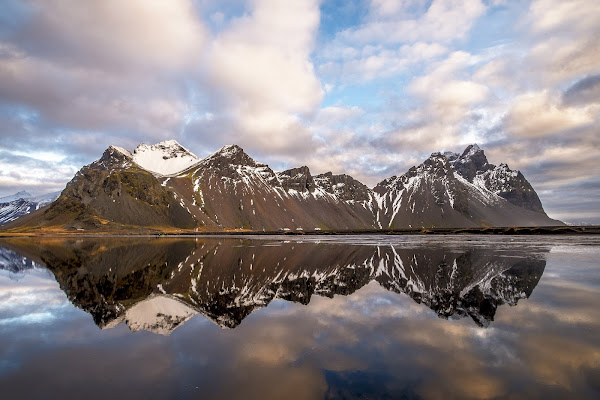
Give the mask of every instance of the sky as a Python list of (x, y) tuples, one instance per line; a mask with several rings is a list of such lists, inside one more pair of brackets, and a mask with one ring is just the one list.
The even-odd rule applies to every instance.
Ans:
[(386, 177), (402, 174), (437, 151), (462, 151), (468, 144), (478, 143), (492, 164), (507, 163), (511, 168), (521, 170), (537, 192), (549, 216), (573, 223), (600, 223), (600, 19), (600, 3), (596, 0), (432, 0), (320, 0), (143, 0), (88, 2), (73, 0), (0, 0), (0, 197), (25, 189), (35, 195), (61, 190), (82, 166), (95, 161), (110, 144), (133, 150), (139, 143), (154, 143), (173, 138), (202, 158), (227, 144), (239, 144), (252, 157), (278, 170), (307, 164), (313, 174), (328, 172), (349, 174), (371, 187)]

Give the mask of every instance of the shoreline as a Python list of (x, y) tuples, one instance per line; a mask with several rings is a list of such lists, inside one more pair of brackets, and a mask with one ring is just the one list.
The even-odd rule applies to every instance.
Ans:
[(600, 234), (600, 225), (592, 225), (588, 226), (558, 226), (536, 227), (497, 227), (445, 228), (421, 228), (362, 230), (307, 230), (285, 231), (219, 231), (201, 232), (185, 231), (179, 232), (154, 230), (150, 229), (146, 231), (140, 230), (128, 232), (109, 231), (87, 232), (71, 232), (67, 231), (61, 232), (0, 232), (0, 238), (35, 237), (168, 237), (230, 236), (258, 235), (263, 236), (291, 236), (308, 235), (312, 236), (353, 235), (475, 235), (587, 235)]

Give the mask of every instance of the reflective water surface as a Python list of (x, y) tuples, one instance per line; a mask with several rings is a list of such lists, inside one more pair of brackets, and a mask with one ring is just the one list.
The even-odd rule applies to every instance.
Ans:
[(83, 398), (240, 398), (247, 399), (446, 398), (600, 398), (600, 239), (593, 237), (377, 236), (271, 237), (19, 239), (0, 240), (0, 388), (5, 398)]

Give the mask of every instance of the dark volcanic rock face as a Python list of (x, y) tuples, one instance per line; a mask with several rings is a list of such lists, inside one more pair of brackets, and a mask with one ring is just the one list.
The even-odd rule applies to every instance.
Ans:
[(503, 304), (516, 305), (519, 299), (529, 297), (544, 271), (545, 261), (528, 252), (515, 250), (510, 253), (483, 247), (459, 249), (434, 246), (421, 247), (330, 244), (239, 239), (166, 239), (149, 242), (142, 239), (38, 241), (25, 241), (12, 246), (14, 250), (36, 255), (54, 274), (61, 287), (74, 304), (89, 313), (100, 327), (109, 328), (125, 320), (132, 330), (144, 329), (166, 335), (196, 314), (201, 314), (222, 327), (235, 328), (245, 317), (276, 299), (308, 304), (313, 296), (350, 295), (374, 280), (387, 290), (408, 295), (418, 303), (424, 304), (443, 318), (470, 317), (478, 326), (487, 326), (493, 320), (497, 307)]
[(531, 185), (520, 172), (512, 170), (505, 164), (501, 164), (493, 169), (488, 170), (478, 176), (484, 184), (486, 188), (515, 205), (531, 211), (537, 212), (545, 215), (541, 202), (537, 194)]
[(101, 158), (93, 163), (89, 165), (87, 169), (107, 170), (111, 171), (117, 169), (126, 169), (132, 165), (132, 156), (128, 153), (119, 148), (114, 146), (110, 146), (103, 154)]
[(435, 153), (418, 167), (413, 167), (404, 175), (381, 182), (374, 190), (380, 195), (382, 213), (379, 218), (383, 221), (384, 226), (388, 225), (392, 227), (444, 227), (478, 225), (476, 221), (471, 221), (470, 205), (473, 199), (470, 198), (468, 188), (456, 178), (447, 158), (439, 153)]
[(224, 147), (217, 152), (203, 160), (202, 163), (206, 167), (221, 171), (225, 174), (229, 171), (235, 170), (237, 166), (260, 167), (264, 167), (265, 165), (257, 162), (245, 153), (242, 148), (236, 145), (229, 145)]
[(344, 174), (338, 175), (334, 175), (330, 172), (318, 175), (314, 177), (315, 184), (326, 192), (336, 196), (338, 198), (348, 201), (363, 201), (368, 202), (371, 198), (371, 192), (368, 187), (350, 176)]
[(293, 190), (300, 192), (308, 192), (314, 188), (315, 184), (312, 176), (307, 166), (302, 166), (302, 167), (290, 169), (280, 172), (277, 175), (280, 181), (282, 186), (286, 191)]
[(467, 146), (467, 147), (460, 156), (453, 154), (449, 154), (448, 160), (450, 161), (453, 168), (456, 172), (470, 182), (473, 182), (473, 180), (478, 173), (481, 173), (493, 168), (494, 166), (489, 164), (483, 150), (481, 150), (476, 144)]
[(519, 171), (512, 170), (504, 163), (497, 166), (489, 163), (484, 152), (476, 145), (469, 145), (460, 156), (449, 152), (448, 157), (452, 167), (457, 173), (468, 181), (486, 189), (505, 199), (512, 204), (534, 212), (545, 214), (540, 200), (531, 185)]

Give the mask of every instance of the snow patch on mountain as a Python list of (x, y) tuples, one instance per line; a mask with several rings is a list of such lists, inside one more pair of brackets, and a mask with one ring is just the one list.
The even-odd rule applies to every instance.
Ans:
[[(168, 140), (153, 145), (141, 144), (134, 150), (132, 157), (134, 162), (143, 168), (151, 172), (161, 175), (172, 175), (187, 169), (201, 160), (194, 154), (174, 140)], [(120, 149), (128, 153), (126, 150)]]

